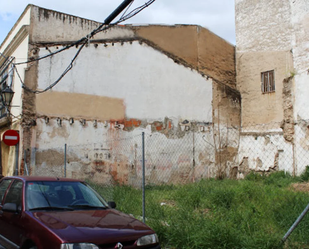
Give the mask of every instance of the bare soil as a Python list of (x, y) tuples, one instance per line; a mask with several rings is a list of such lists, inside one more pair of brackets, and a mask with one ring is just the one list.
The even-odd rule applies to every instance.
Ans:
[(307, 182), (305, 183), (295, 183), (291, 185), (291, 189), (295, 191), (305, 192), (309, 192), (309, 181), (307, 184)]

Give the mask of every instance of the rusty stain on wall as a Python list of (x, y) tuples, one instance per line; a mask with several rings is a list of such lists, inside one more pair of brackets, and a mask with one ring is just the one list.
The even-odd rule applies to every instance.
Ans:
[(127, 131), (131, 131), (135, 129), (136, 128), (140, 127), (142, 125), (142, 121), (141, 120), (133, 119), (125, 119), (115, 120), (111, 119), (109, 121), (112, 127), (120, 129)]

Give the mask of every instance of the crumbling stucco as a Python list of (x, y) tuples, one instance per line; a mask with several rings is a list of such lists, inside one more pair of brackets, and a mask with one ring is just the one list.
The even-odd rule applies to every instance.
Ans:
[(293, 143), (294, 139), (294, 132), (295, 134), (294, 127), (294, 98), (293, 89), (294, 85), (293, 76), (291, 76), (283, 80), (283, 114), (284, 118), (281, 124), (281, 127), (283, 131), (284, 137), (286, 141), (291, 142)]
[(215, 153), (215, 159), (216, 177), (221, 179), (223, 178), (230, 177), (233, 168), (235, 168), (238, 164), (238, 160), (237, 156), (239, 143), (240, 117), (241, 99), (239, 93), (227, 86), (221, 84), (213, 83), (213, 137)]
[[(24, 155), (23, 151), (29, 151), (31, 147), (33, 141), (33, 137), (32, 133), (35, 128), (36, 124), (36, 109), (35, 94), (29, 91), (23, 91), (22, 98), (22, 115), (20, 136), (21, 138), (21, 151), (20, 155)], [(25, 77), (24, 82), (25, 86), (31, 89), (35, 90), (37, 86), (37, 79), (38, 75), (37, 72), (38, 62), (30, 62), (25, 72)], [(24, 158), (19, 168), (20, 172), (24, 172), (24, 164), (30, 165), (30, 153), (26, 153), (26, 156), (20, 157), (18, 158)], [(32, 53), (33, 49), (36, 50), (36, 47), (29, 45), (29, 57), (33, 56), (37, 57), (38, 56), (37, 52), (35, 55)]]
[[(178, 184), (192, 182), (204, 178), (214, 177), (218, 175), (214, 140), (212, 125), (192, 122), (186, 124), (189, 129), (184, 129), (180, 138), (176, 135), (179, 131), (176, 125), (164, 127), (173, 135), (166, 136), (166, 130), (152, 131), (153, 124), (149, 123), (143, 128), (145, 121), (131, 120), (125, 121), (121, 127), (114, 122), (98, 121), (94, 129), (94, 121), (87, 120), (84, 126), (79, 122), (70, 123), (70, 120), (63, 119), (60, 127), (56, 118), (50, 118), (47, 123), (45, 117), (37, 118), (37, 131), (35, 155), (35, 163), (31, 168), (32, 174), (44, 174), (56, 176), (63, 174), (64, 144), (67, 143), (67, 169), (66, 173), (67, 177), (75, 177), (85, 179), (90, 178), (95, 181), (108, 184), (117, 182), (137, 186), (141, 183), (142, 166), (141, 129), (146, 133), (146, 184)], [(232, 162), (223, 162), (231, 169), (237, 148), (237, 141), (233, 141), (233, 135), (230, 134), (229, 148), (221, 148), (221, 160), (228, 160)], [(128, 133), (126, 127), (131, 127)]]

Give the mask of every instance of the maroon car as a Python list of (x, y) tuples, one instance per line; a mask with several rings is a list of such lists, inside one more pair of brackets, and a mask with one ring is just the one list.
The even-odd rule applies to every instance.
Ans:
[(90, 187), (87, 183), (78, 180), (62, 178), (32, 177), (3, 177), (0, 182), (0, 247), (11, 248), (34, 249), (34, 248), (45, 249), (131, 249), (135, 248), (146, 249), (160, 249), (158, 238), (154, 231), (143, 223), (129, 216), (114, 209), (116, 203), (112, 202), (108, 203)]

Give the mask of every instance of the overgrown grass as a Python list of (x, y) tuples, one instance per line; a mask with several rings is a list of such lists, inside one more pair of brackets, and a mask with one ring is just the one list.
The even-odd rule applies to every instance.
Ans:
[[(309, 169), (302, 177), (294, 178), (283, 172), (277, 172), (264, 177), (257, 174), (250, 174), (243, 180), (203, 180), (199, 182), (182, 186), (170, 186), (148, 187), (146, 191), (146, 223), (156, 231), (160, 239), (163, 248), (179, 249), (226, 248), (309, 248), (309, 213), (303, 220), (284, 244), (280, 242), (282, 238), (309, 202), (309, 194), (292, 190), (290, 186), (294, 183), (308, 181)], [(132, 214), (136, 217), (142, 217), (142, 191), (126, 186), (114, 186), (113, 191), (113, 198), (117, 204), (117, 209), (126, 213)], [(105, 196), (106, 188), (95, 186), (98, 192)]]

